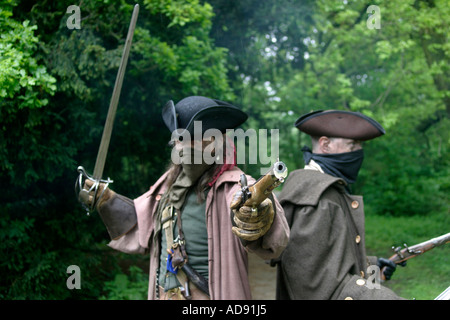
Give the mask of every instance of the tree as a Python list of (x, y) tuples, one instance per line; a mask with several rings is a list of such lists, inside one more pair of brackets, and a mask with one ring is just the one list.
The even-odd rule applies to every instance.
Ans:
[[(248, 125), (255, 128), (280, 128), (280, 156), (293, 170), (303, 165), (300, 152), (301, 145), (310, 142), (293, 127), (293, 123), (300, 115), (313, 110), (336, 109), (359, 111), (375, 118), (387, 129), (387, 135), (366, 145), (367, 156), (355, 192), (366, 194), (367, 203), (374, 212), (400, 215), (443, 210), (447, 207), (449, 134), (448, 128), (448, 26), (445, 20), (449, 7), (446, 1), (323, 1), (311, 3), (288, 1), (256, 3), (211, 1), (217, 13), (214, 35), (221, 44), (229, 41), (231, 73), (234, 87), (243, 106), (252, 115)], [(369, 24), (379, 17), (369, 9), (369, 5), (376, 5), (380, 13), (380, 30)]]
[[(45, 115), (41, 112), (49, 104), (49, 99), (56, 91), (55, 78), (49, 74), (46, 67), (38, 62), (34, 57), (37, 50), (38, 38), (33, 34), (37, 27), (30, 25), (30, 21), (26, 20), (21, 23), (11, 19), (11, 6), (6, 6), (0, 13), (0, 23), (2, 34), (0, 41), (0, 123), (2, 124), (0, 140), (0, 179), (9, 178), (12, 183), (20, 185), (27, 184), (41, 175), (47, 175), (51, 176), (54, 171), (50, 172), (49, 168), (28, 165), (33, 161), (37, 163), (46, 158), (54, 151), (50, 149), (39, 149), (35, 145), (47, 143), (47, 138), (45, 130), (51, 120), (55, 120), (55, 114)], [(67, 150), (58, 150), (55, 160), (60, 157), (64, 157)]]
[[(284, 161), (290, 170), (299, 167), (302, 163), (300, 151), (291, 147), (300, 144), (301, 138), (292, 124), (299, 115), (299, 104), (294, 102), (290, 104), (280, 103), (280, 93), (288, 81), (297, 74), (302, 72), (305, 66), (304, 52), (306, 47), (303, 41), (311, 27), (313, 13), (315, 8), (314, 1), (293, 1), (289, 0), (275, 1), (258, 1), (252, 0), (234, 1), (213, 0), (209, 2), (214, 6), (215, 15), (212, 33), (217, 45), (227, 47), (229, 51), (228, 59), (229, 73), (233, 88), (236, 93), (236, 103), (244, 109), (250, 116), (248, 121), (242, 126), (246, 129), (279, 129), (280, 160)], [(261, 166), (266, 164), (258, 163), (254, 165), (243, 165), (243, 169), (255, 176), (259, 175)], [(272, 162), (275, 155), (271, 154)]]
[[(35, 299), (96, 298), (102, 294), (103, 282), (113, 279), (119, 269), (116, 256), (105, 247), (108, 237), (100, 218), (86, 216), (77, 201), (73, 190), (77, 165), (82, 165), (88, 170), (93, 167), (133, 7), (125, 1), (87, 1), (80, 4), (80, 29), (69, 29), (66, 23), (72, 13), (65, 12), (72, 2), (43, 0), (36, 3), (10, 0), (2, 3), (0, 14), (1, 89), (0, 122), (2, 127), (0, 181), (2, 186), (0, 235), (2, 256), (0, 269), (3, 276), (0, 285), (0, 297), (10, 299)], [(166, 168), (169, 149), (160, 148), (171, 138), (161, 119), (162, 106), (170, 99), (177, 101), (187, 95), (197, 94), (227, 99), (233, 96), (227, 80), (225, 58), (226, 50), (215, 46), (209, 36), (213, 14), (211, 6), (192, 0), (162, 1), (142, 1), (140, 13), (126, 74), (104, 174), (114, 179), (113, 189), (132, 198), (144, 192)], [(69, 265), (77, 265), (81, 271), (81, 290), (70, 290), (64, 285), (69, 275), (65, 272)]]

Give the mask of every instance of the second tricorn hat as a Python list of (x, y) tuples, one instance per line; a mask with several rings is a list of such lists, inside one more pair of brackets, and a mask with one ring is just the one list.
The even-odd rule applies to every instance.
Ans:
[(336, 110), (322, 110), (309, 113), (302, 116), (293, 124), (301, 131), (312, 136), (319, 136), (337, 137), (363, 141), (370, 140), (385, 134), (384, 128), (375, 120), (361, 113), (348, 111)]

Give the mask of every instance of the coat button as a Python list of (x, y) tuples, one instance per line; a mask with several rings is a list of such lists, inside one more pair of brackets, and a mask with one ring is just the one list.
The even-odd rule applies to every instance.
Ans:
[(357, 209), (359, 206), (359, 202), (355, 200), (355, 201), (352, 202), (351, 205), (353, 209)]
[(362, 286), (365, 285), (365, 280), (363, 279), (358, 279), (357, 281), (356, 279), (356, 283), (358, 286)]
[(358, 245), (361, 241), (361, 236), (359, 235), (358, 234), (355, 238), (355, 241)]
[(155, 198), (157, 202), (158, 201), (161, 199), (161, 194), (158, 194), (158, 196), (157, 194)]

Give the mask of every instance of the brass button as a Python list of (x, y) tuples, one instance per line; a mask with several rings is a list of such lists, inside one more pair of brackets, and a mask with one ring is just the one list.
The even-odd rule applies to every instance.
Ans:
[(358, 279), (357, 281), (356, 279), (356, 283), (358, 286), (362, 286), (365, 285), (365, 280), (363, 279)]
[(351, 297), (347, 297), (343, 300), (353, 300), (353, 298)]
[(355, 200), (355, 201), (352, 202), (351, 205), (353, 209), (357, 209), (359, 206), (359, 202)]
[(355, 241), (358, 245), (361, 241), (361, 236), (359, 235), (357, 235), (355, 239)]
[(161, 194), (158, 194), (158, 196), (157, 194), (155, 198), (157, 202), (158, 201), (161, 199)]

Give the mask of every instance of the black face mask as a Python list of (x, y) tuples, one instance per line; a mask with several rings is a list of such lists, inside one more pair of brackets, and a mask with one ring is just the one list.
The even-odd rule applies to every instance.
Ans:
[(325, 154), (318, 154), (312, 153), (311, 149), (306, 146), (302, 148), (304, 161), (307, 165), (312, 158), (316, 163), (318, 163), (325, 173), (332, 175), (332, 176), (344, 179), (348, 184), (352, 184), (355, 182), (362, 164), (364, 157), (363, 149), (355, 151), (343, 153)]

